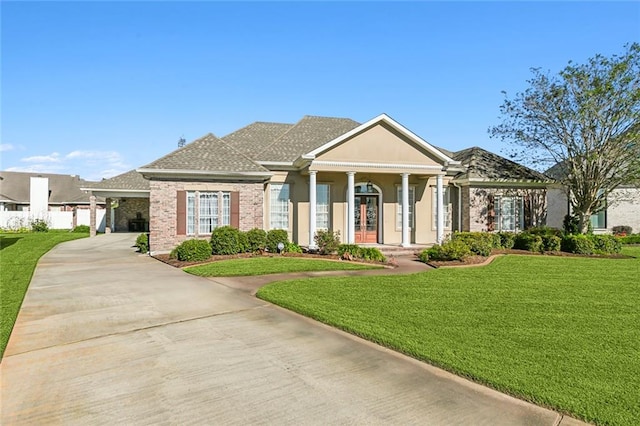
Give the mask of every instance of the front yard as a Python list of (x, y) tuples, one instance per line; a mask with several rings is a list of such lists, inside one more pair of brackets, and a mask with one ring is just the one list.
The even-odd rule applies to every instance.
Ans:
[(624, 253), (638, 258), (625, 259), (568, 258), (541, 256), (504, 256), (485, 267), (458, 269), (441, 269), (413, 275), (397, 276), (305, 279), (275, 283), (264, 287), (257, 293), (259, 297), (511, 394), (598, 424), (640, 424), (640, 283), (640, 247), (626, 247)]
[(2, 358), (21, 305), (37, 263), (40, 257), (59, 243), (80, 238), (88, 237), (88, 233), (54, 232), (42, 233), (20, 233), (0, 234), (0, 260), (1, 264), (0, 273), (1, 312), (0, 317), (0, 359)]

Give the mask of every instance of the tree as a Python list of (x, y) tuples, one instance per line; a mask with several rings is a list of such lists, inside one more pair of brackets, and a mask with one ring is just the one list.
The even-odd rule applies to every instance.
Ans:
[(578, 216), (580, 229), (583, 233), (587, 231), (591, 215), (605, 208), (606, 199), (610, 192), (623, 184), (640, 184), (640, 43), (625, 44), (625, 53), (608, 58), (598, 54), (583, 64), (575, 65), (571, 62), (556, 76), (541, 72), (539, 68), (532, 69), (533, 76), (528, 82), (530, 87), (512, 99), (506, 97), (500, 108), (502, 123), (489, 129), (490, 137), (498, 137), (514, 146), (511, 157), (533, 167), (543, 170), (553, 166), (554, 176), (566, 188), (574, 214)]

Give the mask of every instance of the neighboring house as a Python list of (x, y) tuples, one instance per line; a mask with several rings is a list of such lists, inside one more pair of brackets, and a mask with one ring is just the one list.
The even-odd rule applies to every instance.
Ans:
[[(594, 233), (611, 233), (614, 226), (631, 226), (634, 232), (640, 232), (640, 186), (634, 185), (622, 185), (608, 193), (605, 208), (591, 216), (591, 226)], [(549, 218), (547, 222), (548, 226), (562, 229), (564, 217), (572, 211), (568, 196), (567, 188), (557, 182), (549, 187), (548, 201), (549, 205)], [(559, 180), (568, 173), (562, 162), (548, 169), (545, 173), (549, 177)]]
[[(50, 227), (63, 229), (72, 228), (80, 224), (90, 224), (90, 194), (80, 188), (90, 183), (74, 175), (1, 171), (0, 176), (0, 228), (19, 228), (27, 226), (35, 219), (41, 219), (47, 221)], [(95, 207), (104, 213), (104, 198), (96, 199)], [(103, 214), (98, 213), (101, 219)]]
[[(303, 246), (314, 246), (313, 236), (320, 229), (339, 231), (343, 242), (360, 244), (371, 243), (407, 246), (414, 244), (433, 244), (455, 230), (488, 231), (500, 230), (513, 231), (545, 223), (547, 178), (539, 173), (479, 148), (451, 152), (435, 147), (383, 113), (362, 125), (350, 119), (306, 116), (294, 124), (256, 122), (222, 138), (209, 134), (145, 166), (88, 187), (93, 193), (107, 198), (107, 204), (116, 199), (118, 207), (114, 211), (116, 231), (132, 230), (131, 219), (148, 221), (151, 251), (169, 251), (182, 241), (191, 238), (208, 238), (216, 226), (230, 225), (243, 230), (254, 228), (287, 230), (291, 239)], [(120, 211), (125, 205), (130, 206), (133, 201), (137, 208)]]

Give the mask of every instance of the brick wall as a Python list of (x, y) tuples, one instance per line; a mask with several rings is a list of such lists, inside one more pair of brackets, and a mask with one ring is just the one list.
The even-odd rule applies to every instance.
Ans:
[(254, 228), (263, 228), (263, 205), (264, 187), (263, 183), (218, 183), (190, 181), (170, 181), (150, 180), (150, 250), (154, 252), (166, 252), (171, 250), (181, 242), (187, 239), (198, 238), (209, 238), (209, 235), (177, 235), (177, 191), (239, 191), (239, 228), (244, 231)]
[(118, 206), (114, 211), (115, 231), (120, 232), (127, 232), (129, 228), (129, 220), (137, 218), (137, 214), (140, 213), (143, 219), (149, 222), (150, 217), (149, 210), (149, 199), (145, 198), (123, 198), (119, 201)]
[(486, 188), (470, 187), (468, 191), (467, 195), (463, 192), (462, 202), (465, 209), (468, 209), (468, 216), (463, 214), (463, 223), (464, 229), (473, 232), (489, 231), (489, 195), (495, 196), (499, 195), (508, 196), (516, 196), (527, 197), (531, 204), (529, 219), (531, 223), (536, 226), (543, 226), (546, 222), (547, 205), (545, 189), (526, 188)]

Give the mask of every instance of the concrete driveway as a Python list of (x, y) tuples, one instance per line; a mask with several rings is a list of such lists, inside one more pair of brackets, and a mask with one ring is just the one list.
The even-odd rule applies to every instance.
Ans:
[(580, 424), (575, 420), (507, 396), (257, 300), (247, 293), (207, 279), (194, 277), (133, 251), (134, 234), (112, 234), (60, 244), (40, 260), (1, 365), (1, 424), (297, 424), (561, 425)]

